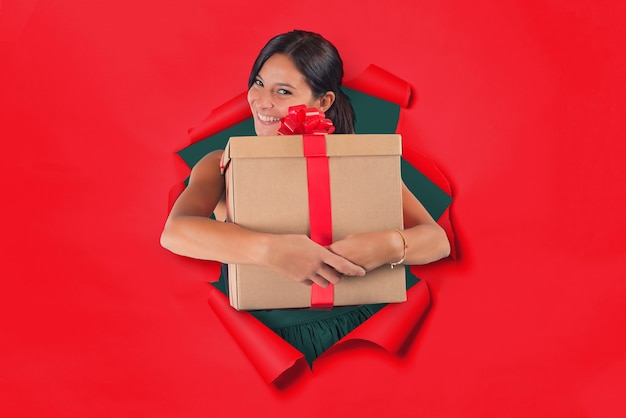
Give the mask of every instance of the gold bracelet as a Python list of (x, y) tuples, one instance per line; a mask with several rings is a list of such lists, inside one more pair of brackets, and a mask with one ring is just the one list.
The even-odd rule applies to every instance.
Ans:
[(390, 265), (392, 269), (397, 265), (399, 265), (403, 263), (405, 259), (406, 255), (406, 250), (408, 247), (406, 239), (403, 233), (399, 230), (394, 230), (399, 233), (402, 238), (403, 242), (403, 252), (402, 256), (400, 260), (396, 262), (391, 262)]

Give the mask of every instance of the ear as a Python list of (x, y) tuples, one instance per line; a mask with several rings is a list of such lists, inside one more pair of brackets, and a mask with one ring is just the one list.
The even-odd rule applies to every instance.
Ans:
[(318, 103), (318, 107), (321, 111), (325, 112), (331, 107), (334, 102), (336, 97), (334, 92), (332, 91), (328, 91), (319, 99)]

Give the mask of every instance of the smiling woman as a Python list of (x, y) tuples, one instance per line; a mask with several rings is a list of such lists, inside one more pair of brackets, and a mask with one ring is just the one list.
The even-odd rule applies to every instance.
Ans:
[[(248, 230), (231, 222), (224, 198), (225, 180), (220, 171), (220, 161), (223, 151), (214, 151), (202, 158), (192, 169), (188, 186), (175, 203), (166, 222), (161, 239), (164, 247), (180, 255), (235, 264), (253, 264), (267, 267), (295, 281), (326, 287), (339, 282), (343, 276), (360, 276), (382, 265), (423, 264), (438, 260), (449, 255), (450, 246), (445, 233), (414, 195), (403, 185), (402, 200), (405, 229), (353, 234), (324, 248), (305, 235), (264, 233)], [(273, 37), (262, 50), (253, 65), (248, 84), (248, 98), (257, 135), (277, 135), (281, 118), (287, 115), (289, 107), (302, 104), (323, 111), (336, 127), (335, 133), (354, 133), (354, 111), (341, 87), (343, 64), (335, 47), (320, 35), (310, 32), (294, 31)], [(327, 311), (303, 310), (279, 310), (256, 312), (265, 324), (302, 352), (309, 362), (373, 314), (373, 309), (366, 305), (337, 308)]]
[[(343, 62), (335, 46), (318, 34), (301, 31), (293, 31), (273, 37), (260, 52), (252, 68), (248, 82), (249, 96), (249, 102), (256, 91), (252, 87), (260, 82), (262, 86), (270, 87), (270, 81), (258, 77), (264, 77), (266, 72), (270, 75), (277, 76), (279, 95), (284, 94), (288, 96), (301, 96), (301, 101), (294, 100), (293, 104), (306, 104), (307, 94), (311, 94), (309, 107), (315, 107), (325, 112), (327, 117), (332, 120), (336, 129), (334, 133), (342, 133), (349, 134), (354, 133), (354, 112), (348, 98), (340, 88), (343, 77)], [(281, 117), (287, 115), (287, 107), (281, 109)], [(294, 82), (292, 86), (279, 85), (290, 81)], [(281, 102), (277, 100), (272, 103), (277, 105)], [(251, 102), (253, 114), (255, 109)]]
[(281, 118), (287, 114), (290, 106), (305, 104), (307, 108), (318, 108), (325, 113), (335, 101), (335, 93), (331, 91), (324, 92), (321, 97), (315, 97), (303, 74), (298, 70), (293, 62), (286, 54), (275, 54), (268, 59), (260, 70), (248, 92), (248, 101), (252, 111), (256, 135), (277, 135)]

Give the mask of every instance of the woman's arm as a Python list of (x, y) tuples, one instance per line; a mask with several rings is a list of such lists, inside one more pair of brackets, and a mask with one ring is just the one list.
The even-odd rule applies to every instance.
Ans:
[[(404, 256), (403, 264), (426, 264), (447, 257), (450, 253), (450, 245), (445, 232), (430, 215), (421, 203), (403, 183), (402, 194), (404, 223), (405, 227), (401, 234), (394, 230), (351, 235), (342, 240), (333, 243), (328, 249), (346, 258), (370, 271), (382, 265), (397, 262)], [(404, 244), (403, 235), (406, 241), (406, 249)]]
[(240, 227), (232, 223), (213, 220), (209, 216), (215, 211), (223, 197), (225, 190), (224, 178), (220, 172), (220, 162), (222, 151), (214, 151), (202, 158), (194, 167), (190, 176), (188, 185), (175, 203), (169, 215), (161, 236), (161, 246), (177, 254), (194, 258), (239, 264), (253, 264), (267, 266), (297, 281), (313, 282), (323, 286), (338, 282), (342, 275), (362, 275), (366, 272), (361, 267), (317, 244), (304, 235), (283, 235), (254, 232)]

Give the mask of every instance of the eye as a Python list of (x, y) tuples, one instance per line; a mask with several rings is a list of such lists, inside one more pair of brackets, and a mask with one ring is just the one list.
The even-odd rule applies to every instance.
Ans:
[(277, 92), (278, 94), (283, 95), (289, 95), (293, 94), (288, 90), (284, 89), (278, 89)]
[(256, 78), (258, 79), (255, 79), (254, 84), (260, 87), (263, 87), (263, 83), (260, 79)]

